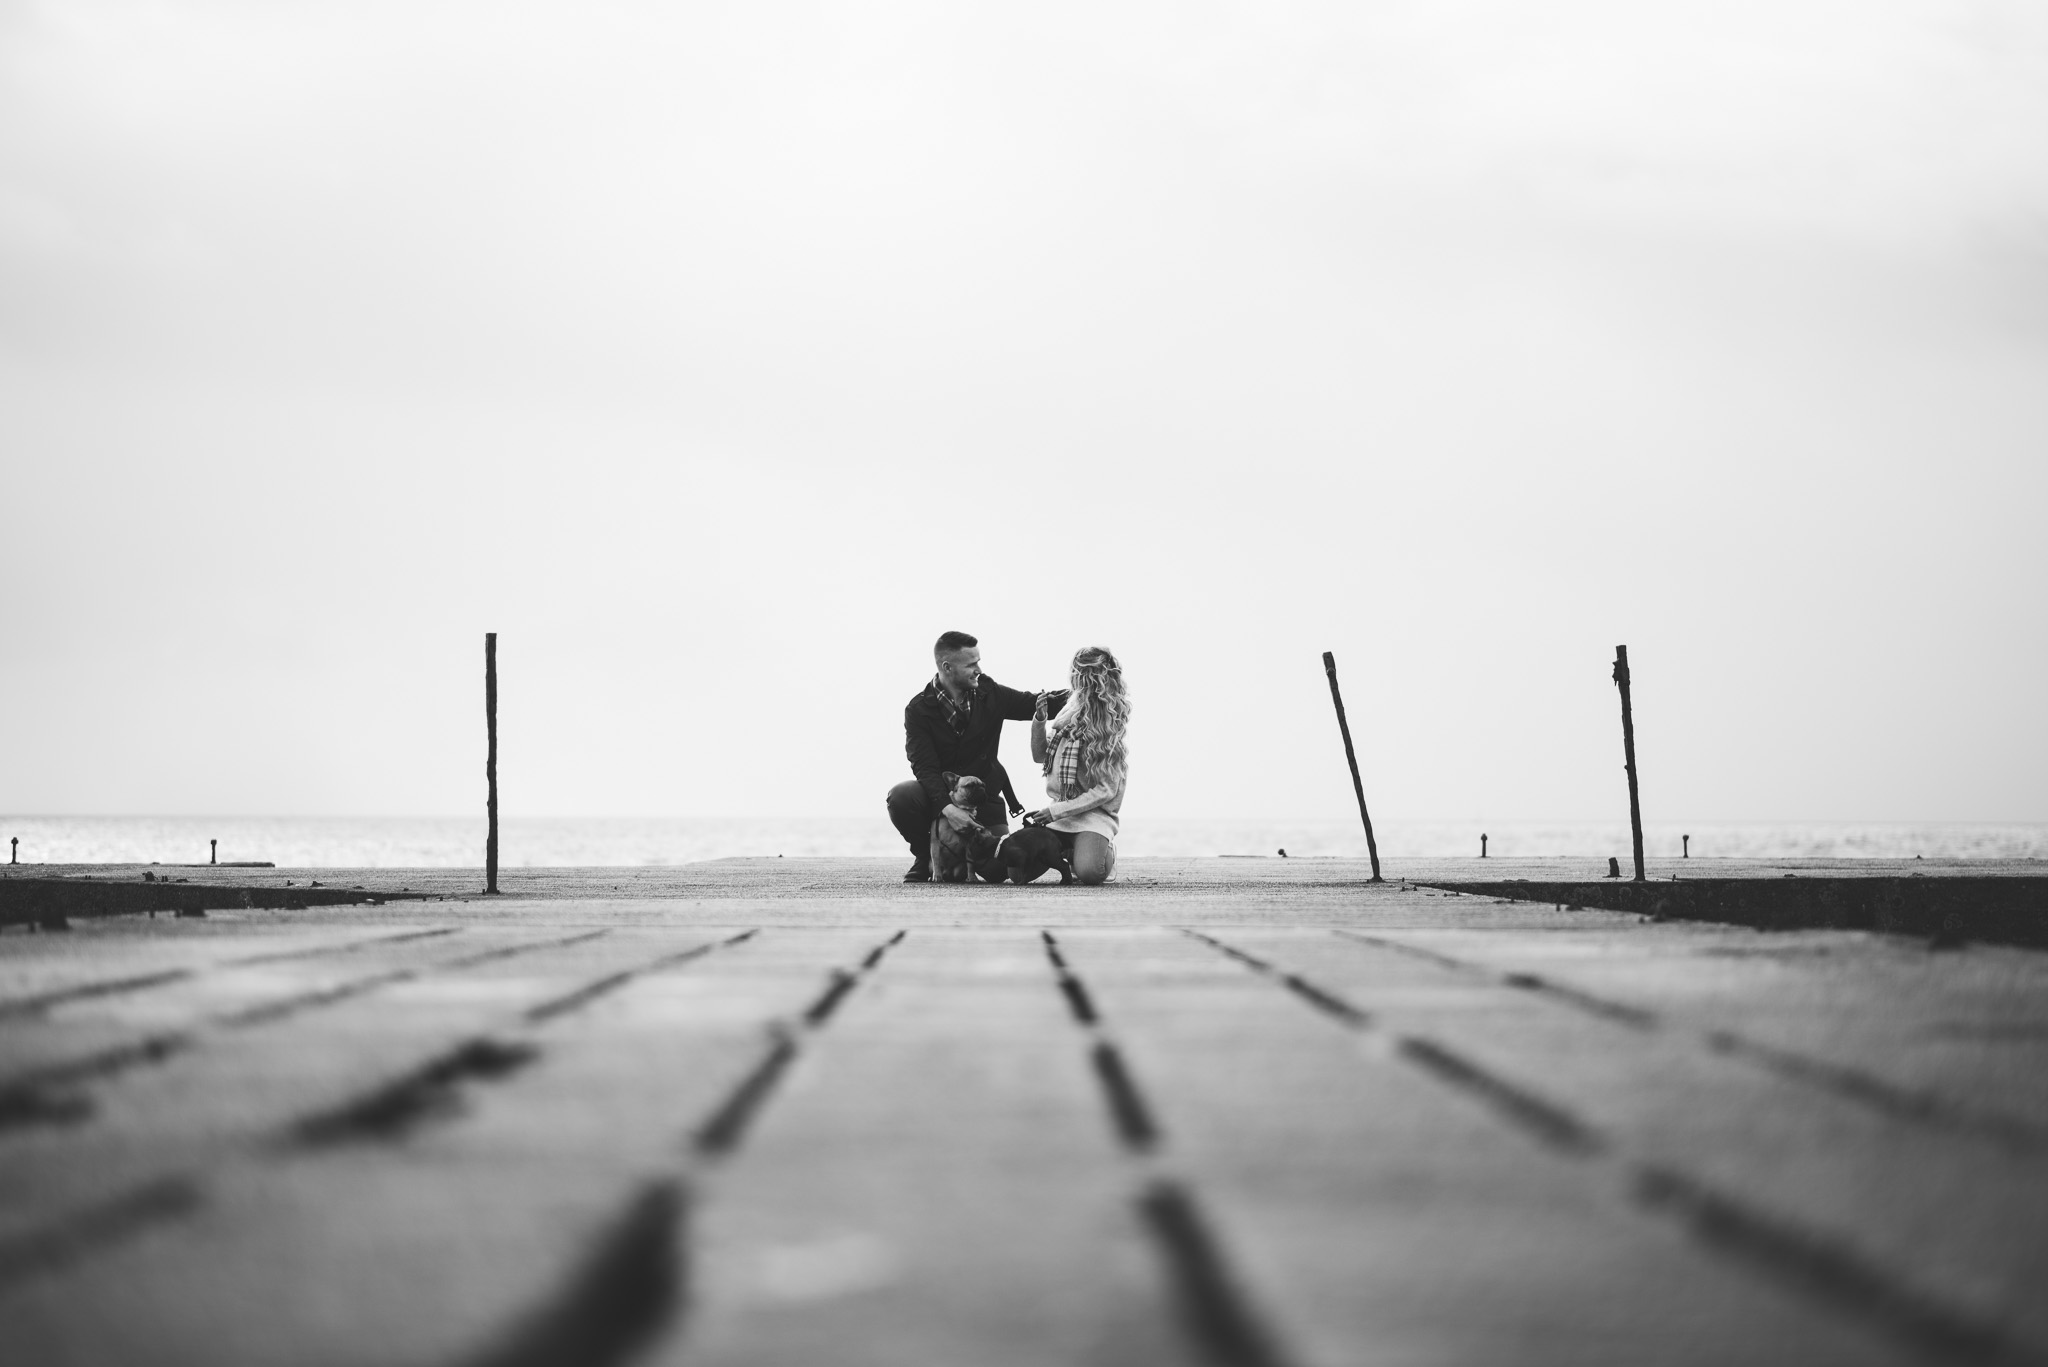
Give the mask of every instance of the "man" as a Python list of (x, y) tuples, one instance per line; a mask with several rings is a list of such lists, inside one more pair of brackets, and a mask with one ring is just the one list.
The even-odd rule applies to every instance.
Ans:
[[(1022, 811), (998, 755), (1003, 720), (1030, 721), (1038, 700), (1036, 695), (1003, 687), (981, 673), (977, 638), (966, 633), (949, 631), (940, 636), (933, 647), (937, 672), (929, 684), (904, 707), (906, 753), (915, 778), (892, 787), (886, 800), (890, 819), (913, 851), (914, 863), (905, 876), (906, 883), (930, 881), (930, 831), (932, 820), (944, 814), (954, 820), (972, 819), (1000, 835), (1008, 831), (1005, 797), (1016, 811)], [(970, 811), (950, 805), (947, 772), (982, 778), (987, 797), (980, 807)]]

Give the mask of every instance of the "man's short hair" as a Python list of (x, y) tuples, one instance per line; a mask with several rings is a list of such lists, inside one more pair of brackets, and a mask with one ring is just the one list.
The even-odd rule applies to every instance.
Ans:
[(934, 656), (936, 661), (962, 649), (978, 647), (978, 640), (972, 634), (956, 631), (947, 631), (940, 635), (934, 645)]

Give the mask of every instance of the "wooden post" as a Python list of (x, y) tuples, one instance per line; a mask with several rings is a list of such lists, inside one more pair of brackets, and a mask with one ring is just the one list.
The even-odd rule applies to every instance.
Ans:
[(1323, 658), (1357, 800), (1366, 835), (1372, 870), (1372, 883), (1383, 882), (1375, 839), (1363, 791), (1353, 744), (1339, 687), (1333, 653), (1325, 651)]
[(1620, 691), (1626, 773), (1628, 781), (1634, 866), (1634, 881), (1646, 881), (1632, 715), (1631, 680), (1626, 645), (1618, 645), (1612, 676)]
[(1481, 838), (1482, 845), (1481, 856), (1482, 859), (1487, 857), (1487, 845), (1488, 837), (1486, 833), (1482, 833)]
[(496, 632), (489, 632), (485, 638), (485, 678), (487, 735), (488, 741), (486, 772), (488, 791), (487, 803), (488, 829), (486, 848), (486, 894), (498, 894), (497, 880), (499, 847), (499, 814), (497, 768), (498, 739), (497, 734), (497, 699)]

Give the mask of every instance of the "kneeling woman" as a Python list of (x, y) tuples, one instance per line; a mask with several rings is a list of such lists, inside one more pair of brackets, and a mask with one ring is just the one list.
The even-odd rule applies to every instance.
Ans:
[(1073, 656), (1070, 679), (1071, 691), (1056, 717), (1046, 720), (1044, 703), (1032, 725), (1032, 756), (1043, 765), (1049, 805), (1025, 816), (1026, 823), (1046, 825), (1059, 834), (1068, 852), (1076, 879), (1087, 886), (1105, 882), (1115, 866), (1115, 841), (1127, 775), (1125, 733), (1130, 707), (1119, 662), (1108, 649), (1086, 646)]

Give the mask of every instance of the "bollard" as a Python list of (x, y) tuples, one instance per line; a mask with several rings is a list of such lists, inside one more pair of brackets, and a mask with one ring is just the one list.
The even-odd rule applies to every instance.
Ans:
[(1481, 853), (1480, 857), (1483, 859), (1487, 857), (1487, 847), (1488, 837), (1486, 833), (1482, 833), (1481, 838)]
[(1325, 651), (1323, 658), (1359, 808), (1367, 839), (1372, 871), (1371, 883), (1383, 882), (1375, 839), (1363, 791), (1357, 763), (1336, 673), (1333, 653)]
[(1689, 834), (1682, 835), (1682, 858), (1689, 858)]
[(18, 837), (10, 839), (10, 864), (14, 864), (18, 863)]
[(209, 839), (210, 849), (209, 865), (217, 864), (217, 847), (218, 843), (217, 839)]
[(1621, 877), (1621, 871), (1617, 857), (1610, 857), (1609, 862), (1609, 870), (1605, 877), (1617, 879)]
[(488, 830), (486, 848), (486, 894), (498, 894), (497, 879), (499, 844), (499, 809), (497, 771), (497, 715), (496, 632), (490, 632), (485, 635), (485, 677), (487, 736), (487, 762), (486, 766)]
[(1612, 677), (1620, 689), (1626, 773), (1629, 788), (1634, 874), (1634, 881), (1646, 881), (1633, 730), (1630, 675), (1626, 645), (1617, 645)]

